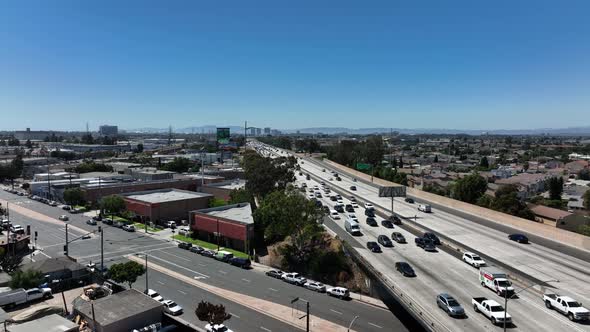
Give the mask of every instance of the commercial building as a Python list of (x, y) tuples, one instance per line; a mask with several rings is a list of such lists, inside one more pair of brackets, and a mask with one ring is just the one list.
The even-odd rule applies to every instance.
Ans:
[(265, 127), (264, 130), (264, 135), (270, 135), (271, 133), (271, 128), (269, 127)]
[(143, 181), (168, 180), (173, 179), (175, 172), (160, 170), (153, 168), (128, 168), (124, 173), (130, 175), (135, 179)]
[(91, 202), (98, 202), (102, 197), (117, 194), (123, 194), (142, 191), (157, 190), (165, 190), (174, 189), (190, 191), (196, 191), (198, 183), (200, 186), (200, 181), (196, 179), (187, 177), (179, 178), (166, 180), (146, 181), (122, 182), (109, 183), (99, 182), (86, 184), (81, 186), (84, 193), (85, 200)]
[(236, 180), (224, 181), (222, 182), (206, 184), (201, 188), (201, 192), (208, 193), (216, 197), (228, 201), (230, 198), (230, 194), (232, 190), (241, 189), (245, 188), (246, 181), (238, 179)]
[(35, 332), (39, 331), (48, 332), (79, 332), (79, 326), (75, 323), (67, 319), (56, 314), (52, 314), (47, 316), (46, 316), (30, 321), (15, 325), (14, 324), (8, 325), (6, 331), (9, 332)]
[(256, 128), (256, 134), (257, 136), (261, 136), (262, 131), (261, 128)]
[(101, 125), (99, 128), (99, 134), (102, 136), (117, 136), (118, 134), (118, 126), (108, 125)]
[(191, 231), (200, 239), (212, 243), (219, 243), (221, 247), (226, 247), (246, 252), (250, 252), (251, 248), (250, 244), (254, 238), (254, 221), (252, 215), (252, 210), (249, 203), (241, 203), (226, 206), (204, 209), (190, 212)]
[(208, 207), (210, 199), (213, 197), (211, 194), (173, 189), (164, 189), (160, 190), (155, 190), (130, 193), (123, 195), (127, 210), (133, 212), (148, 221), (161, 224), (166, 221), (173, 220), (187, 220), (190, 211), (202, 209)]
[(152, 324), (161, 323), (163, 316), (163, 304), (140, 292), (134, 289), (130, 289), (98, 299), (92, 302), (86, 301), (78, 301), (74, 303), (74, 313), (80, 316), (81, 320), (87, 322), (89, 327), (94, 331), (99, 332), (110, 332), (131, 331), (134, 329), (139, 329)]

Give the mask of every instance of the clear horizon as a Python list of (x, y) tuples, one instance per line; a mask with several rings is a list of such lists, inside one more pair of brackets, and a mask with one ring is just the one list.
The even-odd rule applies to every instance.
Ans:
[(286, 5), (270, 1), (258, 1), (255, 6), (235, 1), (216, 3), (129, 1), (122, 3), (108, 0), (98, 3), (53, 2), (37, 1), (5, 5), (0, 15), (0, 38), (3, 42), (0, 60), (0, 107), (3, 115), (0, 130), (85, 130), (87, 121), (92, 131), (102, 124), (118, 125), (122, 129), (242, 125), (246, 119), (251, 126), (287, 129), (322, 127), (480, 130), (565, 128), (589, 126), (590, 68), (586, 55), (590, 53), (590, 28), (586, 16), (590, 3), (574, 0), (565, 5), (547, 1), (497, 2), (486, 4), (464, 1), (454, 6), (432, 1), (411, 4), (382, 1), (371, 2), (371, 7), (348, 1), (302, 2)]

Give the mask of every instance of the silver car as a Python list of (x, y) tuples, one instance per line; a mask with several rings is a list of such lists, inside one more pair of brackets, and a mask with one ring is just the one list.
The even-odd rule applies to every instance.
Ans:
[(457, 300), (450, 295), (446, 293), (442, 293), (437, 296), (437, 305), (443, 310), (450, 316), (461, 317), (465, 315), (464, 308), (459, 304)]
[(304, 285), (305, 288), (322, 293), (326, 292), (326, 286), (323, 284), (318, 282), (312, 281), (307, 281)]

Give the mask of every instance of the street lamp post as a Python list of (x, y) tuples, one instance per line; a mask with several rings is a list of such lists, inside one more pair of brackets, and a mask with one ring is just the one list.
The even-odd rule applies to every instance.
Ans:
[(515, 292), (510, 296), (507, 295), (508, 291), (504, 291), (504, 296), (505, 302), (504, 309), (504, 313), (503, 328), (504, 332), (506, 332), (506, 328), (507, 324), (506, 323), (507, 313), (507, 309), (508, 299), (511, 299), (518, 294), (530, 288), (540, 284), (541, 283), (556, 282), (559, 282), (559, 280), (553, 279), (550, 280), (542, 281), (539, 283), (536, 283), (528, 286), (522, 289), (517, 292)]

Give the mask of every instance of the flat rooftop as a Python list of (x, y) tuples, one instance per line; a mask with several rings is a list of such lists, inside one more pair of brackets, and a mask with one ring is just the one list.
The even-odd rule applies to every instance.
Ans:
[(196, 212), (207, 214), (213, 216), (232, 220), (247, 224), (255, 223), (252, 216), (252, 211), (251, 207), (249, 203), (240, 203), (236, 204), (213, 208), (199, 210)]
[(49, 332), (57, 332), (78, 331), (78, 325), (73, 322), (66, 319), (56, 314), (53, 314), (48, 316), (42, 317), (31, 321), (16, 325), (10, 325), (7, 331), (14, 332), (36, 332), (40, 331)]
[(206, 186), (219, 188), (231, 190), (244, 188), (246, 184), (246, 180), (239, 180), (235, 181), (227, 181), (215, 183), (207, 184)]
[(187, 191), (183, 190), (174, 189), (170, 190), (161, 190), (147, 191), (132, 193), (125, 195), (125, 197), (136, 200), (149, 203), (162, 203), (167, 202), (184, 200), (197, 198), (208, 197), (212, 196), (212, 195), (204, 193)]

